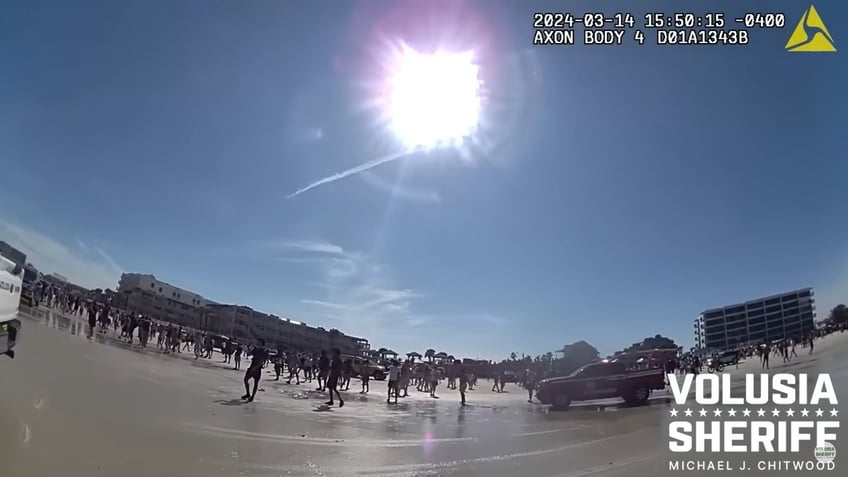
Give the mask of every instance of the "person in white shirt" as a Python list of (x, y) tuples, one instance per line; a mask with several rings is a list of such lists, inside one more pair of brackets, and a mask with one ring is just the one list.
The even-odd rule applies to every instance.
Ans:
[(392, 394), (394, 394), (394, 402), (397, 403), (398, 401), (399, 389), (399, 383), (400, 369), (396, 360), (393, 360), (391, 365), (388, 370), (388, 388), (387, 403), (389, 403), (391, 398)]

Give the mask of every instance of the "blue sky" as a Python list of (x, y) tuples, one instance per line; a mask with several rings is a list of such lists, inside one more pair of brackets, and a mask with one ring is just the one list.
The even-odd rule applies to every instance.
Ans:
[[(753, 31), (746, 47), (532, 47), (532, 12), (561, 10), (565, 3), (488, 1), (427, 8), (389, 2), (228, 2), (224, 1), (6, 2), (0, 9), (0, 164), (2, 171), (0, 234), (27, 249), (36, 265), (92, 286), (114, 285), (121, 271), (146, 272), (220, 302), (234, 302), (371, 339), (372, 343), (405, 352), (431, 347), (459, 355), (504, 357), (512, 351), (537, 355), (583, 338), (607, 353), (658, 332), (691, 346), (693, 318), (703, 309), (808, 285), (817, 288), (819, 317), (848, 296), (848, 211), (846, 204), (846, 64), (841, 51), (833, 54), (788, 54), (782, 49), (807, 2), (769, 1), (770, 10), (787, 13), (786, 29)], [(287, 195), (316, 180), (397, 150), (363, 106), (380, 57), (381, 37), (477, 48), (489, 97), (479, 144), (462, 155), (452, 150), (415, 155), (286, 199)], [(566, 2), (571, 13), (632, 11), (641, 25), (646, 11), (682, 12), (698, 2), (610, 2)], [(848, 41), (848, 10), (842, 1), (815, 2), (838, 47)], [(714, 1), (709, 9), (732, 17), (753, 9), (752, 2)]]

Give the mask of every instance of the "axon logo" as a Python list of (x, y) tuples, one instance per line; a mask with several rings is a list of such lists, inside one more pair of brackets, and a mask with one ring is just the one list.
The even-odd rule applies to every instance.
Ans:
[[(838, 418), (838, 399), (829, 374), (773, 374), (749, 374), (742, 376), (720, 375), (687, 375), (681, 380), (675, 374), (668, 374), (675, 405), (668, 411), (672, 419), (668, 424), (669, 450), (674, 453), (798, 453), (805, 444), (815, 450), (806, 457), (816, 457), (811, 461), (813, 468), (832, 469), (834, 464), (836, 434), (840, 425)], [(763, 468), (759, 470), (780, 470)]]

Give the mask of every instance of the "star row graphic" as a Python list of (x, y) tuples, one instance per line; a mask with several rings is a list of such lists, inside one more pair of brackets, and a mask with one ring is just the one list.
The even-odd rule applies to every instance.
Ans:
[[(699, 417), (706, 417), (711, 412), (701, 407), (700, 411), (688, 408), (682, 411), (685, 417), (692, 417), (696, 411)], [(740, 411), (743, 417), (750, 417), (752, 412), (756, 413), (757, 417), (765, 417), (768, 412), (762, 408), (753, 411), (746, 408)], [(805, 408), (800, 410), (800, 417), (808, 417), (811, 412), (815, 412), (815, 417), (824, 417), (825, 411), (819, 408), (814, 411)], [(795, 410), (791, 408), (783, 411), (786, 417), (795, 417)], [(777, 409), (770, 410), (771, 417), (781, 417), (781, 410)], [(714, 409), (711, 413), (715, 417), (721, 417), (723, 412), (722, 409)], [(736, 409), (732, 408), (726, 411), (728, 417), (735, 417), (737, 413)], [(679, 412), (675, 407), (668, 411), (671, 417), (677, 417)], [(839, 412), (836, 408), (829, 411), (830, 417), (836, 417)]]

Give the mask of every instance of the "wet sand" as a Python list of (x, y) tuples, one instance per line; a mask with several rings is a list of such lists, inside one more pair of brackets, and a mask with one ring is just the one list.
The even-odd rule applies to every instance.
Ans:
[[(524, 391), (511, 384), (504, 394), (491, 393), (485, 381), (469, 395), (469, 406), (459, 406), (457, 392), (442, 388), (438, 400), (416, 392), (396, 405), (385, 403), (385, 382), (372, 382), (372, 394), (359, 395), (359, 381), (353, 380), (344, 409), (325, 407), (326, 394), (315, 392), (315, 385), (293, 385), (272, 381), (267, 371), (255, 403), (242, 403), (242, 373), (226, 368), (219, 359), (206, 360), (128, 349), (112, 340), (89, 340), (77, 333), (71, 335), (67, 320), (27, 320), (16, 359), (0, 361), (0, 477), (77, 476), (281, 476), (399, 475), (518, 476), (648, 475), (667, 469), (666, 404), (637, 408), (608, 407), (602, 412), (593, 409), (551, 413), (541, 406), (526, 404)], [(821, 343), (814, 356), (793, 365), (844, 369), (846, 338), (838, 335)]]

